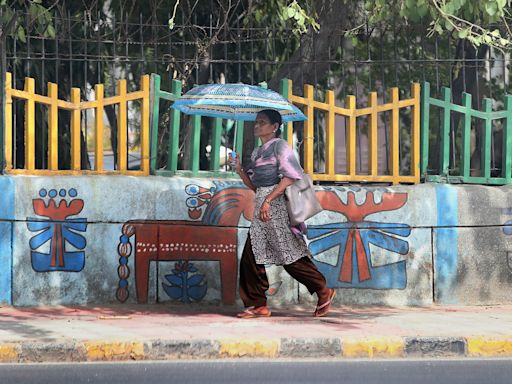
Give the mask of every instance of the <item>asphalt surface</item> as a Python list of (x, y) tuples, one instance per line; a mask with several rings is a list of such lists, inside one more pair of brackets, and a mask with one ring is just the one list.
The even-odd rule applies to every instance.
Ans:
[(1, 383), (46, 384), (91, 384), (98, 383), (121, 384), (159, 383), (196, 383), (200, 384), (259, 383), (330, 384), (335, 383), (352, 384), (381, 384), (385, 383), (406, 384), (448, 383), (453, 384), (507, 384), (511, 382), (512, 372), (512, 360), (501, 359), (424, 360), (352, 360), (330, 361), (307, 360), (293, 361), (204, 361), (108, 363), (40, 364), (8, 364), (0, 365)]

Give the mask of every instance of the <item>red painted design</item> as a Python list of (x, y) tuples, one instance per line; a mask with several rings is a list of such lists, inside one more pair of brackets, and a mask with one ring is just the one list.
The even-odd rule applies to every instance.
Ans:
[(365, 201), (362, 205), (358, 205), (355, 200), (355, 193), (350, 190), (347, 194), (347, 203), (345, 204), (335, 193), (328, 191), (321, 191), (316, 193), (321, 204), (324, 209), (341, 213), (346, 216), (348, 221), (353, 222), (362, 222), (369, 215), (374, 213), (395, 210), (402, 207), (407, 201), (407, 193), (394, 193), (386, 192), (382, 194), (382, 199), (380, 203), (374, 203), (374, 194), (371, 190), (367, 192)]
[[(123, 234), (135, 237), (135, 278), (137, 299), (138, 303), (147, 303), (148, 297), (149, 269), (151, 261), (195, 260), (220, 261), (220, 275), (222, 290), (222, 299), (225, 304), (233, 304), (235, 301), (237, 274), (238, 221), (241, 215), (251, 221), (253, 213), (253, 192), (246, 188), (224, 188), (212, 197), (205, 211), (202, 221), (183, 220), (169, 221), (155, 221), (135, 220), (127, 222), (123, 227)], [(118, 299), (123, 302), (128, 298), (127, 291), (123, 290), (122, 294), (118, 293)], [(216, 219), (214, 222), (207, 221)]]
[[(34, 199), (33, 204), (34, 212), (40, 216), (46, 217), (53, 221), (64, 221), (69, 217), (77, 214), (81, 212), (84, 206), (84, 201), (80, 199), (76, 199), (72, 200), (68, 203), (65, 199), (61, 199), (58, 205), (56, 203), (54, 199), (50, 199), (47, 206), (43, 199)], [(64, 267), (64, 244), (62, 232), (62, 224), (58, 222), (54, 224), (54, 241), (51, 242), (51, 247), (50, 252), (51, 256), (50, 263), (50, 267), (57, 267), (57, 254), (58, 256), (58, 267)]]
[(371, 280), (370, 266), (368, 262), (369, 258), (365, 250), (358, 224), (364, 221), (366, 217), (374, 213), (395, 210), (402, 207), (407, 201), (407, 194), (403, 193), (383, 193), (381, 203), (375, 203), (373, 191), (367, 192), (365, 202), (359, 206), (355, 200), (355, 193), (350, 190), (347, 194), (347, 203), (344, 203), (335, 193), (328, 191), (321, 191), (316, 194), (323, 208), (329, 210), (341, 213), (347, 217), (347, 221), (353, 224), (348, 233), (344, 254), (343, 261), (339, 276), (340, 281), (348, 283), (352, 283), (353, 269), (353, 260), (352, 255), (355, 246), (357, 266), (359, 281)]

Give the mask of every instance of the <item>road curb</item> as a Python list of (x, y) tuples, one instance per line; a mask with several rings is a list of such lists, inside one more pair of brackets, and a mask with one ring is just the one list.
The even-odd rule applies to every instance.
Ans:
[(216, 359), (259, 358), (407, 358), (480, 357), (512, 357), (512, 336), (493, 337), (479, 336), (457, 338), (432, 337), (330, 338), (297, 338), (253, 339), (237, 338), (213, 340), (164, 340), (142, 341), (103, 341), (99, 340), (78, 342), (29, 342), (0, 344), (0, 363), (55, 362), (81, 362), (147, 360)]

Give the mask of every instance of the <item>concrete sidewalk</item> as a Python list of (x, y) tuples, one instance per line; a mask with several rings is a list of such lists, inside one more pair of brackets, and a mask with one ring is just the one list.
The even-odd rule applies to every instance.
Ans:
[(0, 308), (0, 362), (81, 361), (191, 359), (207, 359), (253, 357), (301, 358), (412, 357), (512, 356), (512, 306), (444, 307), (415, 308), (375, 307), (343, 307), (334, 309), (326, 318), (315, 318), (311, 316), (313, 309), (305, 306), (273, 310), (273, 317), (244, 320), (235, 318), (237, 307), (146, 305), (113, 305), (94, 307), (76, 307)]

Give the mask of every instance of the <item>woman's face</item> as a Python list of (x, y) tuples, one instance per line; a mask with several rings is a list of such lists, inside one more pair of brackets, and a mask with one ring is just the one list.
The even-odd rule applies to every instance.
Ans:
[(272, 124), (270, 123), (270, 119), (263, 113), (258, 113), (254, 126), (254, 133), (256, 137), (264, 137), (272, 135), (277, 128), (277, 123)]

